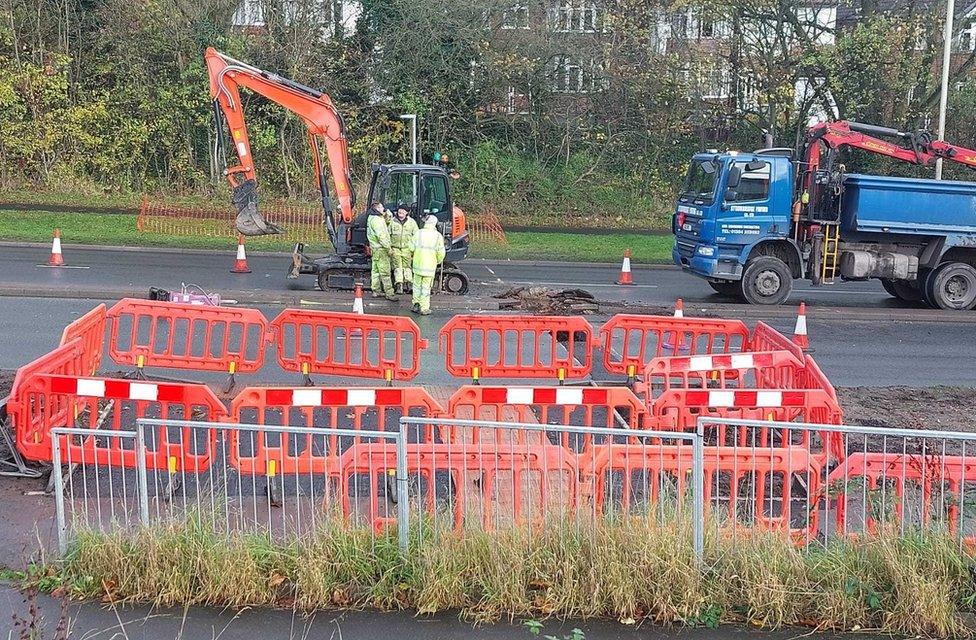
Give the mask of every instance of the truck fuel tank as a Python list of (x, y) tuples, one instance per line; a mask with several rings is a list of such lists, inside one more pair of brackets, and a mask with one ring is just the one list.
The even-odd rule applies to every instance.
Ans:
[(914, 280), (917, 276), (919, 261), (917, 256), (893, 252), (879, 252), (864, 250), (842, 250), (840, 257), (840, 276), (847, 280), (864, 280), (874, 278), (896, 279), (903, 280)]

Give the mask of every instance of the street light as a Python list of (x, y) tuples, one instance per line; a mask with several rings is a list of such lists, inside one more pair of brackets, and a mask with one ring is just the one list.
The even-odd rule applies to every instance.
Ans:
[[(952, 44), (953, 40), (954, 0), (947, 0), (947, 6), (944, 30), (944, 44), (941, 75), (941, 84), (938, 123), (938, 139), (943, 140), (945, 136), (945, 130), (948, 90), (949, 72)], [(941, 158), (937, 158), (935, 166), (935, 179), (942, 180), (942, 174), (943, 162)]]

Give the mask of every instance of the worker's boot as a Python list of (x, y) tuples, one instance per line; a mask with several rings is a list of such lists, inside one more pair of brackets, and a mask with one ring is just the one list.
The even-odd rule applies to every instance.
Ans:
[(418, 303), (414, 303), (411, 308), (411, 312), (418, 314), (420, 313), (420, 307)]
[(385, 296), (388, 301), (396, 301), (399, 299), (393, 293), (389, 293)]
[(421, 309), (419, 312), (420, 315), (425, 316), (432, 314), (430, 309)]

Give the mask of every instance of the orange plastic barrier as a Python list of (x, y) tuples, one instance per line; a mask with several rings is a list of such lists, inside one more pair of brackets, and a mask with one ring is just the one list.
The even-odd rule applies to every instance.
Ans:
[(408, 380), (416, 376), (420, 369), (420, 352), (428, 346), (414, 321), (405, 317), (287, 309), (272, 321), (278, 362), (283, 369), (302, 373), (308, 382), (308, 376), (313, 373), (397, 380)]
[(95, 375), (100, 367), (104, 348), (104, 339), (106, 319), (106, 308), (104, 304), (100, 304), (90, 311), (65, 327), (59, 344), (64, 345), (73, 339), (77, 338), (81, 341), (84, 352), (83, 371), (77, 372), (83, 375)]
[(802, 349), (788, 337), (773, 328), (764, 322), (758, 322), (748, 343), (751, 351), (767, 351), (784, 350), (792, 352), (798, 360), (804, 360), (804, 354)]
[(514, 378), (569, 379), (586, 377), (591, 371), (593, 329), (582, 316), (517, 316), (457, 315), (446, 323), (439, 333), (439, 350), (445, 354), (446, 368), (451, 375), (476, 380), (489, 377)]
[(122, 299), (108, 311), (111, 327), (109, 350), (110, 357), (119, 364), (133, 364), (140, 368), (148, 366), (201, 371), (225, 371), (231, 374), (257, 371), (263, 366), (268, 329), (267, 321), (259, 311), (254, 309), (202, 306), (134, 299)]
[(748, 327), (741, 321), (703, 318), (676, 318), (669, 316), (619, 314), (612, 317), (600, 330), (600, 339), (603, 349), (603, 366), (608, 373), (626, 375), (633, 378), (638, 376), (648, 361), (655, 357), (715, 353), (727, 353), (748, 350), (750, 342)]
[[(445, 444), (413, 444), (407, 446), (407, 472), (411, 482), (427, 489), (419, 500), (427, 513), (433, 513), (441, 506), (450, 509), (455, 526), (459, 528), (469, 521), (476, 521), (488, 531), (510, 524), (522, 524), (537, 521), (544, 514), (556, 509), (566, 512), (577, 506), (578, 473), (576, 456), (562, 447), (544, 444), (516, 446), (484, 444), (467, 451)], [(365, 475), (370, 483), (368, 517), (375, 528), (395, 524), (395, 517), (381, 509), (379, 487), (396, 467), (395, 445), (391, 443), (356, 444), (343, 453), (340, 465), (340, 485), (344, 513), (349, 517), (354, 483)], [(446, 474), (450, 480), (449, 494), (438, 499), (431, 487)]]
[[(241, 391), (231, 404), (231, 417), (233, 421), (244, 424), (388, 431), (398, 431), (400, 417), (440, 417), (444, 411), (423, 388), (327, 388), (321, 387), (275, 388), (251, 387)], [(270, 432), (241, 432), (232, 429), (229, 434), (230, 461), (233, 466), (245, 474), (273, 475), (277, 473), (335, 473), (342, 444), (339, 436), (296, 435)], [(426, 433), (418, 435), (408, 431), (408, 440), (434, 441), (432, 430), (428, 429)]]
[[(816, 534), (818, 526), (817, 512), (808, 508), (818, 497), (822, 470), (820, 461), (804, 447), (750, 448), (707, 446), (703, 449), (705, 500), (719, 520), (741, 525), (753, 524), (806, 536)], [(579, 464), (580, 473), (593, 478), (595, 508), (599, 514), (607, 510), (616, 512), (649, 511), (660, 502), (670, 500), (676, 508), (688, 492), (693, 466), (693, 450), (690, 445), (628, 444), (598, 445)]]
[(798, 359), (789, 351), (772, 351), (655, 358), (650, 361), (644, 369), (642, 390), (644, 391), (647, 406), (653, 409), (657, 395), (673, 388), (682, 389), (745, 389), (788, 389), (819, 388), (819, 381), (816, 387), (806, 387), (809, 377), (804, 361)]
[[(766, 389), (736, 390), (703, 390), (671, 389), (658, 396), (651, 407), (646, 428), (657, 429), (696, 430), (699, 417), (815, 423), (825, 425), (825, 429), (820, 435), (822, 451), (817, 451), (817, 455), (828, 454), (841, 461), (845, 455), (841, 434), (828, 431), (830, 424), (842, 424), (842, 412), (836, 401), (825, 390), (788, 390)], [(706, 427), (705, 435), (707, 444), (747, 447), (783, 447), (791, 445), (802, 445), (814, 452), (810, 431), (762, 428), (719, 424)]]
[[(18, 448), (25, 458), (37, 461), (52, 461), (50, 430), (57, 427), (77, 427), (135, 431), (137, 418), (156, 418), (180, 420), (215, 421), (227, 419), (224, 406), (207, 386), (199, 384), (168, 384), (122, 379), (79, 377), (38, 373), (30, 376), (23, 383), (15, 418), (16, 440)], [(148, 468), (199, 472), (209, 468), (215, 448), (215, 432), (195, 432), (191, 428), (161, 427), (153, 432), (146, 432)], [(135, 454), (131, 438), (124, 442), (117, 438), (89, 438), (80, 443), (71, 438), (65, 438), (61, 451), (72, 460), (126, 467), (135, 467)]]
[[(460, 388), (450, 398), (448, 412), (450, 416), (459, 419), (583, 426), (606, 428), (634, 429), (640, 427), (645, 410), (643, 402), (627, 387), (495, 387), (468, 385)], [(446, 438), (451, 442), (471, 441), (476, 443), (481, 441), (481, 427), (469, 428), (453, 428)], [(562, 433), (560, 445), (576, 451), (585, 449), (591, 442), (591, 436)], [(492, 440), (508, 437), (524, 437), (526, 433), (497, 429), (485, 429), (493, 434)]]
[(816, 389), (823, 389), (837, 402), (836, 390), (814, 360), (811, 355), (806, 355), (804, 360), (805, 364), (804, 371), (801, 382), (803, 388)]
[[(827, 491), (831, 501), (835, 502), (836, 532), (847, 533), (850, 527), (847, 519), (864, 517), (864, 525), (867, 532), (876, 531), (880, 518), (899, 526), (903, 524), (908, 527), (929, 526), (934, 518), (948, 525), (954, 534), (960, 531), (961, 509), (968, 512), (967, 522), (963, 526), (963, 538), (969, 543), (976, 543), (976, 535), (972, 530), (973, 511), (971, 495), (976, 494), (976, 459), (968, 456), (866, 452), (852, 454), (829, 474)], [(863, 509), (851, 509), (849, 503), (851, 499), (864, 502)]]

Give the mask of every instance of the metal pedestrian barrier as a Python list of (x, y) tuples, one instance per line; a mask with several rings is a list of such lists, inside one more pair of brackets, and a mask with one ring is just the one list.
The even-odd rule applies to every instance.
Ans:
[[(699, 434), (673, 432), (445, 418), (433, 419), (401, 418), (405, 440), (411, 440), (410, 432), (435, 428), (451, 431), (477, 431), (483, 435), (477, 442), (463, 437), (449, 445), (438, 443), (419, 443), (406, 446), (411, 508), (422, 519), (446, 515), (456, 528), (476, 526), (489, 531), (516, 526), (542, 527), (549, 523), (569, 523), (584, 528), (621, 518), (646, 518), (651, 523), (664, 526), (679, 524), (684, 519), (690, 520), (694, 552), (700, 560), (704, 543), (703, 440)], [(681, 466), (654, 463), (662, 456), (663, 446), (686, 454), (687, 465)], [(562, 445), (571, 437), (585, 439), (589, 444), (583, 456)], [(621, 464), (616, 464), (620, 452), (637, 453)]]
[[(720, 449), (706, 447), (704, 457), (706, 468), (714, 462), (727, 465), (734, 459), (738, 483), (729, 478), (712, 477), (708, 481), (720, 494), (712, 493), (708, 501), (713, 511), (722, 511), (726, 517), (713, 519), (714, 527), (730, 531), (777, 522), (783, 528), (787, 523), (799, 542), (807, 546), (838, 536), (855, 538), (886, 530), (900, 534), (925, 530), (952, 533), (962, 546), (976, 544), (976, 437), (975, 433), (844, 425), (827, 426), (832, 439), (838, 442), (843, 456), (823, 459), (805, 446), (793, 445), (786, 449), (789, 455), (773, 456), (780, 448), (768, 445), (736, 444)], [(760, 429), (783, 434), (783, 439), (797, 444), (826, 428), (821, 424), (708, 417), (698, 419), (698, 433), (707, 440), (710, 430)]]
[[(219, 534), (228, 536), (240, 533), (261, 533), (278, 542), (309, 536), (343, 524), (367, 526), (378, 532), (389, 526), (396, 526), (400, 546), (406, 549), (409, 519), (405, 504), (398, 505), (394, 497), (406, 494), (406, 475), (402, 467), (404, 445), (399, 430), (385, 431), (171, 420), (141, 419), (137, 424), (147, 434), (158, 429), (170, 429), (183, 434), (216, 432), (217, 454), (213, 465), (201, 470), (180, 470), (175, 473), (149, 470), (148, 490), (151, 521), (180, 523), (189, 518), (201, 518)], [(342, 453), (335, 457), (333, 463), (323, 468), (288, 468), (286, 457), (299, 455), (304, 448), (326, 448), (333, 437), (342, 442)], [(260, 447), (259, 436), (262, 442), (276, 444), (265, 451), (266, 464), (260, 468), (241, 468), (230, 463), (234, 456), (247, 457)], [(352, 463), (360, 457), (360, 449), (366, 450), (366, 459), (392, 461), (380, 473), (364, 474)]]
[(86, 428), (56, 428), (51, 431), (52, 463), (52, 480), (55, 502), (55, 523), (59, 550), (63, 553), (67, 550), (69, 538), (83, 531), (109, 533), (118, 529), (131, 530), (138, 525), (149, 525), (148, 519), (145, 464), (134, 468), (122, 468), (120, 449), (114, 458), (91, 456), (91, 447), (84, 445), (102, 439), (126, 442), (126, 448), (134, 452), (137, 459), (145, 461), (144, 444), (137, 432)]

